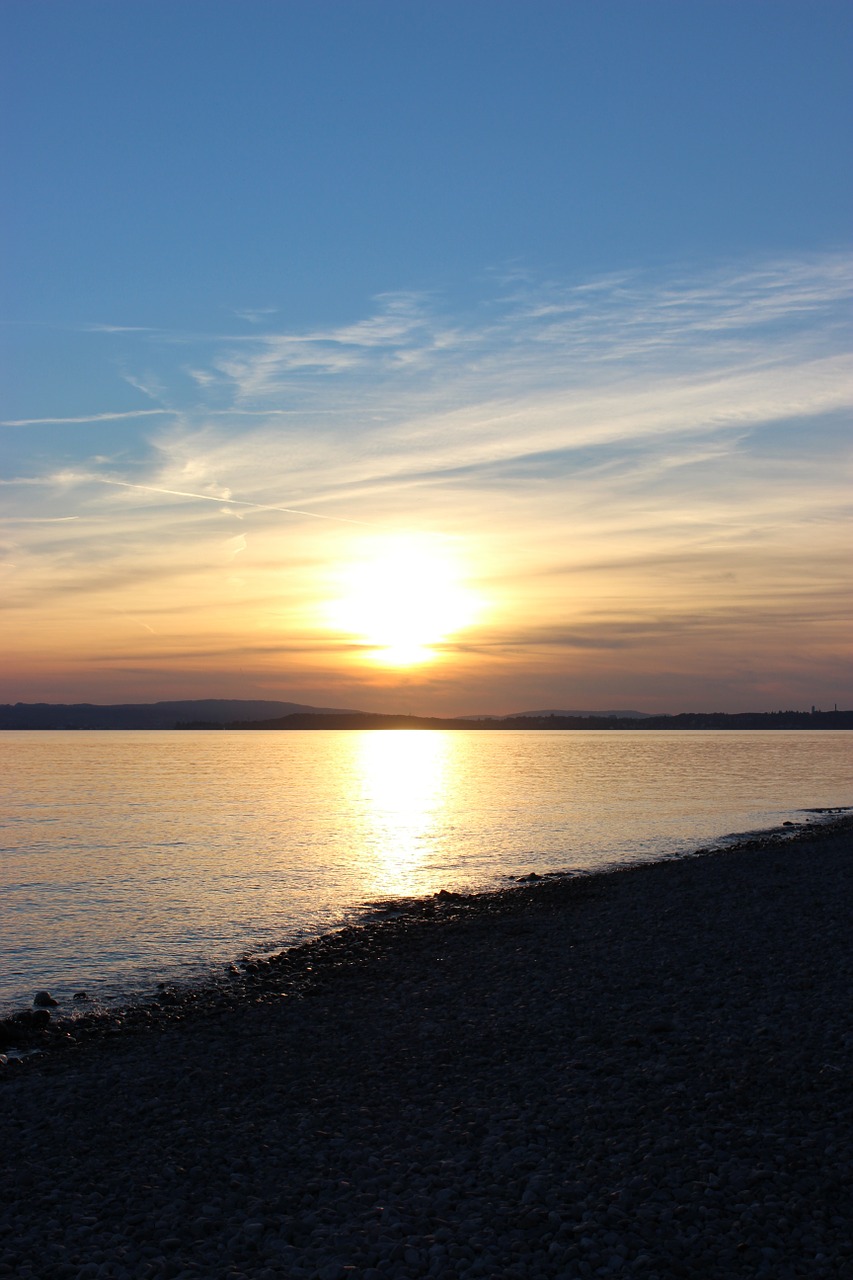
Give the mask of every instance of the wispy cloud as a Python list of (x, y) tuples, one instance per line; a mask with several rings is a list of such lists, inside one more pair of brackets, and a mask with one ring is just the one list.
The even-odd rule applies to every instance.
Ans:
[(165, 388), (160, 379), (154, 374), (150, 372), (142, 375), (124, 371), (121, 376), (123, 380), (150, 399), (162, 403), (164, 398)]
[(377, 298), (378, 309), (372, 316), (348, 325), (302, 333), (268, 333), (244, 343), (244, 350), (235, 350), (214, 360), (214, 369), (232, 386), (238, 403), (270, 395), (281, 388), (283, 378), (300, 373), (340, 375), (372, 365), (387, 366), (406, 365), (426, 350), (439, 350), (447, 340), (446, 332), (432, 324), (420, 296), (412, 294), (387, 294)]
[(48, 417), (5, 420), (0, 421), (0, 425), (8, 427), (23, 427), (45, 425), (72, 425), (124, 420), (158, 416), (175, 416), (175, 410), (159, 408), (116, 412), (101, 412), (84, 415), (68, 417)]
[(233, 313), (239, 318), (256, 325), (268, 321), (270, 317), (278, 312), (278, 308), (273, 306), (261, 307), (238, 309)]
[(133, 333), (153, 333), (158, 331), (154, 328), (147, 326), (122, 325), (103, 323), (91, 323), (81, 326), (83, 332), (114, 334)]

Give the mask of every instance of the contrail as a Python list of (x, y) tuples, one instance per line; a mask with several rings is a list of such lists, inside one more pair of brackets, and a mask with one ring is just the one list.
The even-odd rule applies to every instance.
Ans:
[(60, 523), (80, 520), (80, 516), (50, 517), (36, 517), (0, 516), (0, 520), (4, 523), (18, 524), (31, 523)]
[(147, 492), (207, 501), (230, 505), (239, 505), (260, 511), (270, 511), (291, 514), (296, 514), (320, 520), (346, 523), (370, 528), (370, 522), (322, 514), (306, 510), (268, 504), (260, 504), (250, 501), (185, 491), (180, 491), (110, 479), (103, 477), (91, 477), (105, 484)]
[(3, 420), (0, 425), (10, 427), (19, 427), (39, 425), (59, 425), (92, 423), (135, 418), (147, 416), (174, 415), (178, 411), (166, 409), (143, 409), (134, 411), (101, 413), (72, 417), (49, 417), (14, 420)]

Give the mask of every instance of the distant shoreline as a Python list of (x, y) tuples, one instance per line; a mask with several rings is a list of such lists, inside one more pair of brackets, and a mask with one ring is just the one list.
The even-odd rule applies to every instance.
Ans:
[(21, 730), (294, 730), (328, 730), (559, 731), (802, 730), (806, 731), (853, 730), (853, 710), (748, 712), (739, 713), (691, 712), (670, 715), (558, 714), (514, 714), (505, 716), (449, 717), (375, 713), (347, 709), (307, 707), (298, 704), (207, 699), (147, 704), (18, 704), (0, 706), (0, 731)]
[(465, 719), (372, 714), (316, 715), (296, 714), (269, 721), (235, 723), (228, 725), (177, 724), (176, 728), (211, 728), (284, 730), (375, 729), (491, 730), (495, 731), (564, 730), (618, 730), (643, 731), (652, 730), (779, 729), (830, 730), (853, 729), (853, 711), (804, 713), (790, 712), (729, 714), (723, 713), (689, 713), (673, 716), (648, 717), (643, 719), (607, 717), (564, 717), (560, 716)]

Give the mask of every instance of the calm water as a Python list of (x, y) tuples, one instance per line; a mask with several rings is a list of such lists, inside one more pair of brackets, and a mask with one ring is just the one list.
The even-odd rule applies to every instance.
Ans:
[(718, 837), (799, 819), (805, 809), (853, 803), (852, 734), (841, 732), (252, 732), (6, 732), (0, 739), (0, 1008), (30, 1003), (35, 989), (46, 986), (64, 1001), (80, 987), (104, 1000), (149, 990), (156, 979), (192, 977), (247, 951), (265, 951), (355, 917), (362, 906), (385, 897), (494, 885), (509, 875), (597, 867), (688, 852)]

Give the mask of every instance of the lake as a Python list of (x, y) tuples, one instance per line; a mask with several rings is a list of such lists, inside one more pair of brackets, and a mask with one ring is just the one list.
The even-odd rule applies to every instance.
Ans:
[(30, 1004), (35, 990), (46, 987), (65, 1004), (78, 988), (107, 1003), (148, 992), (156, 980), (193, 980), (247, 952), (265, 952), (358, 918), (368, 905), (387, 898), (492, 887), (529, 872), (584, 871), (685, 854), (728, 835), (805, 820), (804, 811), (853, 803), (853, 734), (845, 732), (471, 731), (0, 732), (0, 1012)]

